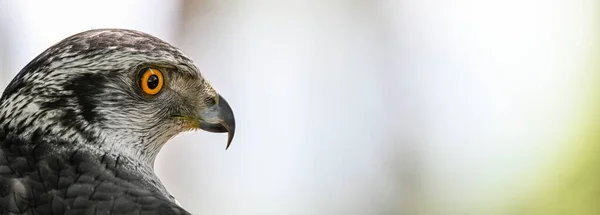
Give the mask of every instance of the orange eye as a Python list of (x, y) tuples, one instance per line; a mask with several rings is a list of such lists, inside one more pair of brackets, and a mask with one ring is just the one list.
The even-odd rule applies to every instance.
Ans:
[(158, 93), (162, 89), (164, 80), (162, 72), (161, 72), (157, 69), (152, 68), (148, 68), (142, 75), (140, 82), (142, 90), (146, 93), (150, 95), (154, 95)]

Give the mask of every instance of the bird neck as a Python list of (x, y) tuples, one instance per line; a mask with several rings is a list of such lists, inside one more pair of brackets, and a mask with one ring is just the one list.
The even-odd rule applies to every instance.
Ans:
[(69, 111), (58, 109), (46, 110), (40, 109), (36, 102), (26, 103), (16, 97), (14, 98), (8, 98), (0, 101), (0, 130), (6, 134), (17, 136), (25, 142), (32, 144), (65, 144), (74, 147), (81, 147), (93, 149), (101, 153), (111, 153), (120, 155), (147, 167), (152, 171), (155, 159), (163, 143), (148, 144), (156, 140), (147, 138), (148, 135), (142, 132), (133, 130), (110, 128), (103, 127), (102, 125), (91, 123), (84, 120), (56, 120), (70, 114)]
[(113, 151), (118, 152), (123, 156), (125, 156), (137, 161), (153, 169), (154, 163), (158, 153), (162, 147), (163, 143), (155, 143), (145, 134), (141, 132), (130, 130), (123, 130), (105, 128), (98, 130), (98, 136), (95, 144), (100, 145), (99, 147), (106, 151)]

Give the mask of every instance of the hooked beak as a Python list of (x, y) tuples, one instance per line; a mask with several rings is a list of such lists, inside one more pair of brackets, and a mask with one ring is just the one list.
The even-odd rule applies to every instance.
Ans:
[(228, 139), (226, 149), (227, 150), (230, 145), (234, 135), (235, 131), (235, 121), (233, 112), (231, 108), (225, 99), (219, 95), (216, 104), (201, 111), (200, 114), (200, 120), (199, 125), (200, 129), (210, 132), (221, 133), (228, 132)]

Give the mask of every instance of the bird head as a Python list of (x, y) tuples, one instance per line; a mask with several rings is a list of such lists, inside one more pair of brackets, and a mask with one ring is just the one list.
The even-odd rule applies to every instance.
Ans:
[(68, 140), (88, 146), (116, 151), (153, 163), (157, 153), (169, 139), (184, 131), (199, 129), (211, 132), (228, 132), (228, 148), (235, 131), (235, 122), (232, 110), (228, 103), (205, 79), (191, 60), (178, 49), (155, 37), (138, 31), (121, 29), (97, 29), (83, 32), (67, 38), (49, 48), (29, 63), (11, 82), (0, 99), (0, 124), (5, 132), (12, 131), (26, 138), (34, 138), (45, 137), (40, 142), (52, 142)]

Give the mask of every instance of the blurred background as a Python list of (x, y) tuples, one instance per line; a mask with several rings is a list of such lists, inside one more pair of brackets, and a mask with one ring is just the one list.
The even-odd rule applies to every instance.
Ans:
[(225, 151), (226, 135), (198, 132), (181, 134), (163, 148), (156, 163), (156, 172), (183, 207), (195, 214), (445, 214), (600, 214), (600, 14), (600, 2), (593, 0), (345, 0), (206, 0), (160, 1), (156, 0), (54, 1), (0, 0), (0, 88), (4, 89), (16, 73), (38, 54), (65, 37), (85, 30), (101, 28), (130, 28), (150, 33), (180, 48), (192, 58), (205, 76), (233, 107), (238, 125), (236, 136), (229, 150)]

